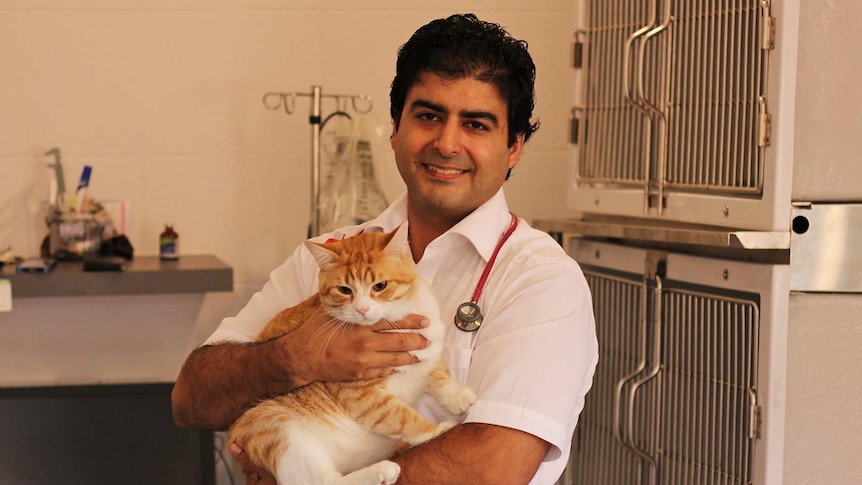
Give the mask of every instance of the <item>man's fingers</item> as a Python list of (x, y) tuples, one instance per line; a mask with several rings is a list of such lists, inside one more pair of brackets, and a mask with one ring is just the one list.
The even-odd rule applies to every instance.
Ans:
[(231, 443), (229, 447), (231, 453), (240, 465), (246, 475), (249, 482), (261, 485), (267, 485), (276, 483), (275, 479), (265, 470), (252, 464), (249, 460), (247, 455), (243, 452), (242, 448), (235, 443)]
[(360, 379), (373, 379), (387, 377), (395, 373), (397, 371), (392, 368), (377, 368), (375, 369), (370, 369), (364, 372)]
[(403, 319), (395, 322), (381, 320), (368, 327), (370, 330), (379, 332), (398, 329), (409, 330), (416, 330), (428, 327), (430, 324), (429, 320), (424, 316), (410, 314)]
[(425, 337), (415, 333), (388, 333), (379, 335), (377, 347), (379, 352), (405, 353), (411, 351), (426, 349), (429, 343)]
[(247, 457), (243, 451), (240, 446), (235, 443), (231, 443), (229, 447), (230, 451), (233, 456), (242, 467), (244, 469), (250, 469), (251, 465)]
[(392, 353), (392, 362), (390, 367), (401, 367), (401, 366), (414, 364), (420, 362), (419, 358), (409, 353), (403, 352), (404, 353), (398, 352), (400, 353)]

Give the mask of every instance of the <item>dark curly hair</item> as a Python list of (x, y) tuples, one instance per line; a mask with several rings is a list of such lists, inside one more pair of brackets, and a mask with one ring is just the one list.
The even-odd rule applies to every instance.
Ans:
[(513, 38), (498, 24), (481, 21), (473, 14), (459, 14), (443, 19), (434, 20), (417, 30), (406, 43), (399, 48), (396, 66), (396, 74), (390, 89), (390, 114), (398, 129), (408, 90), (418, 82), (421, 73), (431, 73), (450, 79), (473, 77), (478, 80), (493, 84), (501, 97), (507, 103), (508, 115), (508, 144), (512, 147), (518, 134), (523, 133), (525, 143), (540, 125), (530, 121), (535, 102), (535, 65), (527, 49), (527, 42)]

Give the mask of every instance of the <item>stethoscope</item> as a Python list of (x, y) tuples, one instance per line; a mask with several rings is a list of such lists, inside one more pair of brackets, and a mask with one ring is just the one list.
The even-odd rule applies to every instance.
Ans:
[(457, 308), (454, 319), (455, 325), (461, 330), (467, 332), (473, 332), (479, 329), (483, 321), (483, 317), (478, 302), (487, 279), (497, 256), (501, 248), (517, 227), (518, 219), (514, 213), (510, 212), (511, 218), (510, 224), (499, 240), (478, 282), (470, 301), (463, 303)]

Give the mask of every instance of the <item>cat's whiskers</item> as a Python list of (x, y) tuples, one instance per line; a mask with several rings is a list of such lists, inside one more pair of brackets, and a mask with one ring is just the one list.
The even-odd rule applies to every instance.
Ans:
[(396, 323), (395, 321), (384, 318), (384, 319), (379, 320), (384, 323), (392, 330), (396, 330), (399, 328)]
[(342, 322), (334, 317), (330, 317), (329, 319), (321, 323), (317, 329), (311, 337), (311, 339), (317, 339), (320, 335), (324, 331), (336, 329)]
[(320, 333), (328, 330), (328, 332), (325, 336), (324, 343), (319, 349), (322, 354), (339, 331), (343, 333), (347, 330), (349, 323), (335, 318), (331, 318), (326, 322), (317, 330), (313, 336), (313, 338), (317, 338)]

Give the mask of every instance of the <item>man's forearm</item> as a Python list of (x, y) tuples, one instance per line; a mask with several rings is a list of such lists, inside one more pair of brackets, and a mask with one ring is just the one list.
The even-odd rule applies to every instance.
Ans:
[(173, 389), (172, 400), (174, 419), (179, 426), (191, 428), (223, 430), (228, 427), (249, 407), (262, 399), (287, 393), (297, 386), (284, 371), (279, 374), (276, 363), (280, 361), (278, 346), (272, 341), (256, 344), (240, 344), (228, 343), (201, 347), (192, 352), (184, 364)]
[(401, 466), (401, 474), (397, 484), (402, 485), (462, 485), (466, 483), (477, 484), (512, 485), (529, 483), (545, 456), (550, 446), (546, 441), (519, 430), (480, 423), (458, 425), (432, 441), (410, 449), (393, 460)]

